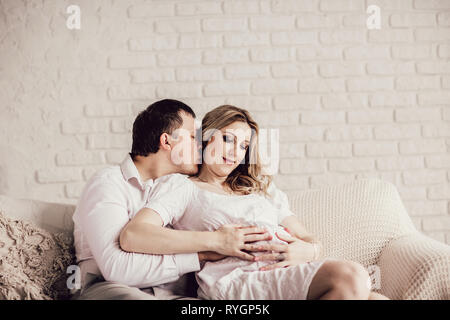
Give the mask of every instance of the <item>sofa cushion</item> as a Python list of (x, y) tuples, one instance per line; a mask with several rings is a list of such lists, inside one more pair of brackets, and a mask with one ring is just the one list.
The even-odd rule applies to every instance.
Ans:
[(28, 221), (9, 217), (0, 212), (0, 299), (38, 299), (42, 300), (59, 299), (67, 299), (71, 296), (66, 284), (67, 275), (66, 271), (68, 266), (75, 263), (73, 240), (67, 233), (52, 233), (43, 229)]

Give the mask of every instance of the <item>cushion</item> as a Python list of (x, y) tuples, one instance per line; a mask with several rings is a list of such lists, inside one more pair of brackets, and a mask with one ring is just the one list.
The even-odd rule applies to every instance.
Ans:
[(70, 292), (66, 284), (67, 276), (66, 271), (68, 266), (75, 263), (73, 240), (70, 236), (64, 233), (51, 233), (34, 225), (30, 222), (24, 220), (9, 218), (0, 211), (0, 299), (17, 300), (22, 299), (29, 300), (33, 299), (46, 300), (70, 298)]

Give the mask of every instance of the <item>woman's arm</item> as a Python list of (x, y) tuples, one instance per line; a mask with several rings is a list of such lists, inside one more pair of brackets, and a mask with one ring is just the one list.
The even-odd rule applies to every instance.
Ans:
[(296, 216), (290, 215), (285, 218), (281, 221), (281, 225), (287, 229), (287, 230), (292, 236), (297, 238), (315, 245), (315, 255), (314, 259), (319, 259), (322, 255), (322, 245), (321, 241), (317, 237), (317, 236), (309, 232), (303, 225)]

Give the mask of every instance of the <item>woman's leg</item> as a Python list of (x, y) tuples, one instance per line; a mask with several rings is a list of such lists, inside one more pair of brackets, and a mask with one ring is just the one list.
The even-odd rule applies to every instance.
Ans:
[(369, 281), (370, 277), (366, 269), (360, 264), (352, 261), (342, 260), (329, 260), (324, 262), (313, 278), (308, 291), (307, 299), (312, 300), (318, 299), (323, 300), (345, 300), (349, 299), (354, 300), (368, 300), (370, 295)]
[(390, 300), (389, 298), (381, 294), (371, 291), (369, 295), (369, 300)]

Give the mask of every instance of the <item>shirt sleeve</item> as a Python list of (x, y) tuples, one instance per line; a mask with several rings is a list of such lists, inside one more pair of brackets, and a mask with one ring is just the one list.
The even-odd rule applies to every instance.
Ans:
[(149, 194), (147, 201), (144, 207), (152, 209), (160, 215), (163, 221), (163, 226), (173, 225), (180, 219), (193, 199), (195, 187), (192, 182), (188, 180), (188, 176), (176, 173), (159, 178), (158, 183), (153, 188)]
[(129, 221), (126, 196), (119, 186), (103, 177), (94, 179), (88, 183), (80, 199), (75, 213), (77, 222), (93, 256), (105, 280), (112, 281), (140, 288), (149, 287), (175, 281), (184, 273), (201, 270), (197, 254), (154, 255), (147, 254), (126, 252), (120, 248), (119, 237), (121, 230)]
[(289, 201), (288, 197), (287, 197), (286, 193), (285, 193), (276, 187), (275, 183), (272, 181), (269, 186), (268, 190), (266, 191), (270, 194), (267, 198), (277, 210), (278, 224), (282, 224), (280, 223), (287, 217), (292, 215), (296, 216), (296, 214), (290, 210)]

